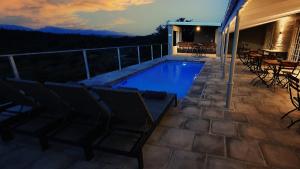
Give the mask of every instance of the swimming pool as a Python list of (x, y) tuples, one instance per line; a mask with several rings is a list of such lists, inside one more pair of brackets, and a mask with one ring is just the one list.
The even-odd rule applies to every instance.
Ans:
[(166, 61), (157, 65), (146, 70), (131, 76), (124, 80), (118, 83), (113, 85), (113, 88), (118, 88), (122, 87), (129, 88), (136, 88), (143, 91), (147, 90), (156, 91), (163, 91), (172, 93), (176, 93), (178, 98), (180, 99), (184, 98), (187, 94), (194, 80), (200, 73), (204, 65), (204, 62), (200, 62), (178, 61)]

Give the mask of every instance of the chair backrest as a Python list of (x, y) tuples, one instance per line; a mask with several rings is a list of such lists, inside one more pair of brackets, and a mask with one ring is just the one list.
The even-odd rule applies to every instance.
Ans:
[(122, 89), (117, 89), (99, 88), (95, 88), (94, 90), (100, 97), (109, 107), (110, 108), (112, 113), (112, 117), (125, 123), (140, 125), (144, 125), (150, 122), (153, 123), (153, 119), (152, 116), (143, 100), (141, 94), (137, 91)]
[(33, 97), (33, 99), (48, 110), (51, 110), (48, 112), (55, 113), (66, 113), (70, 111), (70, 106), (69, 106), (64, 102), (53, 92), (40, 83), (35, 81), (23, 80), (12, 79), (8, 79), (7, 82), (17, 89), (21, 90), (26, 93), (26, 95)]
[(25, 95), (25, 93), (21, 93), (23, 92), (15, 88), (6, 82), (7, 81), (0, 80), (0, 95), (5, 98), (9, 101), (13, 102), (14, 104), (30, 106), (36, 106), (36, 103), (30, 98)]
[(108, 113), (106, 109), (102, 106), (100, 101), (96, 101), (98, 100), (85, 88), (83, 86), (71, 84), (63, 84), (57, 83), (47, 82), (46, 81), (45, 86), (52, 90), (54, 92), (70, 105), (74, 108), (74, 110), (81, 119), (82, 124), (83, 123), (87, 123), (95, 125), (97, 125), (101, 122), (102, 118), (107, 117)]
[[(288, 82), (288, 88), (290, 96), (291, 101), (293, 105), (299, 109), (300, 99), (300, 87), (299, 82), (300, 80), (296, 77), (292, 76), (294, 75), (289, 74), (288, 76), (287, 74)], [(298, 103), (296, 103), (294, 98), (295, 98), (296, 96), (297, 100)]]

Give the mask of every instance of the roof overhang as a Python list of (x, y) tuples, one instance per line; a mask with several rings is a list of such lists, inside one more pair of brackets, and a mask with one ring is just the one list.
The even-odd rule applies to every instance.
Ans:
[(188, 22), (179, 22), (173, 21), (169, 21), (168, 20), (167, 25), (180, 26), (214, 26), (218, 27), (221, 26), (221, 23), (211, 22), (198, 22), (194, 21)]
[(244, 0), (232, 0), (231, 5), (227, 11), (226, 16), (222, 24), (222, 30), (224, 30), (229, 24), (231, 33), (234, 29), (235, 22), (234, 19), (238, 10), (240, 10), (240, 30), (249, 28), (254, 27), (268, 23), (273, 22), (282, 18), (293, 14), (300, 13), (300, 0)]

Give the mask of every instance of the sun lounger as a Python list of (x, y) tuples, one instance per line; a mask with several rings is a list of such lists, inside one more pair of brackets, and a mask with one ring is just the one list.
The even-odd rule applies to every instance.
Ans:
[(73, 117), (70, 121), (66, 122), (66, 125), (60, 128), (54, 132), (48, 135), (49, 139), (68, 144), (83, 147), (87, 160), (89, 160), (93, 157), (92, 146), (96, 139), (100, 137), (105, 133), (107, 125), (109, 121), (109, 115), (107, 111), (101, 103), (94, 96), (94, 94), (90, 93), (87, 89), (79, 85), (75, 85), (52, 83), (49, 82), (44, 84), (54, 92), (62, 99), (74, 108)]
[(66, 104), (53, 92), (47, 88), (42, 84), (38, 82), (32, 81), (11, 79), (6, 82), (8, 83), (17, 89), (22, 91), (36, 101), (36, 103), (40, 105), (40, 113), (35, 116), (33, 116), (27, 121), (23, 123), (14, 128), (17, 132), (25, 134), (36, 137), (38, 137), (42, 148), (44, 150), (48, 148), (48, 144), (46, 140), (46, 134), (54, 130), (58, 127), (63, 124), (63, 123), (67, 118), (71, 118), (69, 115), (72, 108)]
[(5, 105), (7, 106), (1, 108), (0, 119), (0, 132), (1, 136), (4, 141), (8, 141), (12, 139), (13, 137), (11, 130), (12, 126), (13, 126), (23, 121), (24, 121), (32, 115), (38, 107), (35, 102), (20, 91), (16, 89), (4, 81), (0, 79), (0, 96), (5, 98), (9, 103), (9, 105)]
[[(127, 156), (137, 158), (140, 169), (143, 168), (143, 159), (142, 148), (146, 141), (153, 131), (158, 124), (160, 120), (165, 113), (172, 104), (177, 101), (176, 99), (176, 95), (172, 94), (152, 92), (148, 92), (148, 98), (147, 94), (143, 94), (147, 97), (143, 97), (141, 93), (133, 90), (100, 88), (95, 88), (93, 91), (98, 94), (103, 101), (107, 104), (112, 113), (112, 117), (110, 127), (111, 131), (108, 136), (98, 142), (95, 146), (96, 149), (109, 152)], [(157, 93), (157, 97), (153, 96)]]

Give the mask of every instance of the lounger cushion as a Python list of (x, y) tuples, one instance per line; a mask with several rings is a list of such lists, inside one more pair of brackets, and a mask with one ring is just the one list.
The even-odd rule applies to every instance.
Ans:
[(112, 131), (105, 139), (98, 143), (96, 147), (101, 148), (107, 148), (121, 151), (130, 152), (137, 142), (141, 136), (141, 134), (137, 133), (128, 132), (124, 131), (120, 131), (116, 130), (117, 131)]
[(174, 102), (174, 95), (170, 94), (167, 94), (164, 99), (156, 99), (144, 97), (144, 101), (152, 116), (154, 120), (154, 122), (157, 122), (162, 115), (166, 110), (172, 102), (173, 100)]
[(58, 95), (66, 102), (72, 107), (74, 108), (74, 111), (77, 116), (81, 117), (81, 121), (87, 124), (92, 125), (98, 125), (102, 117), (105, 115), (106, 111), (101, 105), (97, 99), (86, 89), (83, 86), (77, 85), (64, 84), (54, 83), (49, 82), (44, 84)]
[(25, 123), (16, 127), (16, 131), (28, 133), (37, 133), (37, 134), (41, 132), (48, 126), (51, 124), (56, 122), (58, 120), (54, 118), (50, 118), (36, 117)]
[(7, 120), (13, 116), (11, 115), (1, 114), (0, 117), (0, 123), (6, 120)]
[(113, 118), (118, 120), (123, 124), (127, 123), (133, 126), (141, 126), (146, 125), (147, 121), (151, 121), (153, 120), (139, 92), (130, 90), (115, 89), (99, 88), (95, 88), (94, 91), (98, 94), (105, 104), (110, 108), (111, 112)]
[(13, 106), (11, 107), (6, 109), (5, 111), (13, 113), (23, 113), (32, 111), (32, 107), (30, 106), (16, 105), (17, 106)]
[(52, 139), (64, 142), (77, 143), (78, 143), (84, 138), (92, 131), (96, 128), (94, 126), (77, 124), (75, 123), (71, 123), (73, 124), (69, 124), (67, 127), (58, 129), (56, 132), (52, 133), (49, 134), (49, 135)]

